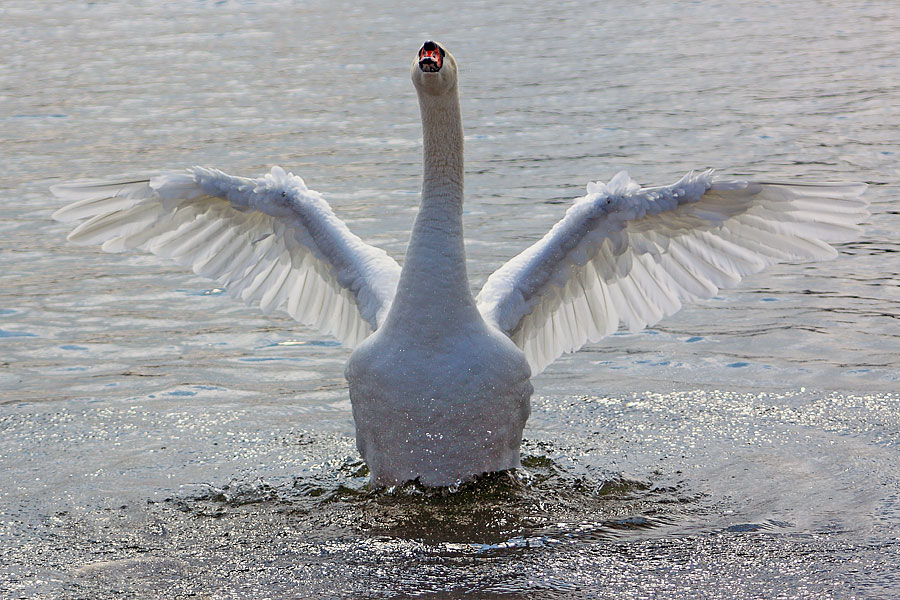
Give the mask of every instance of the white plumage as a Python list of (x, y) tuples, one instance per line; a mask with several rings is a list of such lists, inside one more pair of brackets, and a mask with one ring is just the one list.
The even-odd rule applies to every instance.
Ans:
[(477, 297), (479, 308), (487, 320), (509, 335), (524, 352), (535, 375), (563, 353), (575, 351), (616, 331), (621, 323), (634, 332), (680, 310), (683, 302), (712, 297), (720, 288), (734, 286), (744, 277), (779, 261), (819, 260), (836, 256), (836, 251), (822, 240), (841, 241), (860, 231), (856, 224), (866, 215), (866, 203), (860, 199), (865, 184), (804, 185), (716, 179), (711, 171), (689, 174), (672, 186), (641, 188), (622, 171), (607, 185), (593, 182), (547, 235), (492, 274)]
[(827, 243), (852, 238), (867, 213), (862, 184), (805, 185), (719, 179), (710, 171), (690, 173), (672, 186), (641, 188), (622, 172), (606, 184), (594, 181), (546, 236), (497, 270), (474, 299), (467, 280), (462, 230), (463, 146), (455, 59), (440, 45), (426, 41), (412, 69), (419, 98), (425, 145), (423, 195), (403, 269), (388, 254), (361, 241), (337, 218), (318, 192), (308, 189), (302, 179), (275, 167), (263, 178), (247, 179), (200, 167), (138, 181), (69, 183), (51, 188), (58, 197), (74, 202), (53, 214), (60, 221), (82, 221), (68, 237), (77, 244), (101, 244), (104, 251), (144, 250), (170, 259), (216, 281), (231, 294), (268, 311), (279, 310), (356, 348), (347, 366), (359, 450), (368, 463), (373, 483), (384, 486), (416, 479), (427, 485), (449, 485), (484, 472), (516, 467), (532, 389), (528, 379), (561, 355), (615, 332), (621, 324), (635, 331), (676, 312), (684, 302), (708, 297), (775, 262), (825, 259), (837, 254)]
[(217, 170), (195, 167), (180, 173), (164, 173), (147, 180), (116, 183), (84, 182), (53, 186), (52, 191), (61, 198), (76, 201), (53, 214), (58, 221), (86, 220), (73, 230), (67, 239), (77, 244), (102, 244), (103, 249), (113, 253), (129, 249), (145, 250), (192, 268), (198, 274), (217, 281), (232, 295), (259, 306), (267, 313), (280, 308), (301, 322), (331, 334), (352, 347), (367, 337), (385, 319), (399, 278), (400, 266), (383, 251), (360, 241), (333, 212), (318, 192), (308, 189), (302, 179), (275, 166), (267, 176), (256, 179), (229, 176)]

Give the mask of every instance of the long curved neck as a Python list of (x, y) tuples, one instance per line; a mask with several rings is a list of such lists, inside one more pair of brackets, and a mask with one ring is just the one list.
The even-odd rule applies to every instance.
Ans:
[(399, 316), (408, 327), (414, 327), (425, 335), (442, 329), (457, 327), (462, 321), (477, 314), (467, 275), (462, 220), (464, 166), (463, 133), (458, 94), (454, 88), (450, 94), (431, 96), (419, 92), (419, 100), (423, 129), (424, 151), (424, 176), (420, 209), (416, 218), (397, 290), (387, 325), (393, 316)]
[(419, 215), (441, 209), (447, 209), (447, 213), (456, 216), (455, 220), (459, 223), (462, 210), (464, 179), (464, 147), (462, 121), (458, 93), (454, 90), (442, 96), (430, 96), (419, 93), (419, 100), (423, 131), (424, 168), (423, 187), (420, 211)]

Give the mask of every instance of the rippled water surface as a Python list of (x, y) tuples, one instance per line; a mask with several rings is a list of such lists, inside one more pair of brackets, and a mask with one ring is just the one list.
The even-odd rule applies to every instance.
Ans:
[[(0, 164), (0, 598), (354, 598), (893, 597), (900, 595), (900, 267), (897, 257), (900, 102), (900, 15), (893, 1), (509, 3), (279, 2), (4, 2), (0, 8)], [(183, 270), (137, 254), (114, 255), (68, 245), (47, 186), (65, 180), (202, 164), (253, 176), (279, 163), (322, 192), (355, 232), (401, 260), (416, 207), (420, 173), (420, 130), (408, 67), (418, 45), (430, 36), (445, 42), (460, 62), (467, 145), (467, 238), (472, 285), (545, 232), (589, 179), (607, 179), (623, 168), (644, 184), (668, 183), (692, 168), (716, 167), (727, 174), (868, 182), (873, 213), (864, 233), (829, 263), (779, 266), (639, 334), (620, 334), (559, 360), (535, 381), (534, 411), (525, 434), (523, 472), (489, 476), (456, 490), (372, 492), (356, 450), (343, 366), (349, 351), (282, 316), (265, 317)]]

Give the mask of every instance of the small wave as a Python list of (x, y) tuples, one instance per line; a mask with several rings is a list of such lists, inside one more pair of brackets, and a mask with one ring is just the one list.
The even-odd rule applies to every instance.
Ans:
[(203, 483), (185, 486), (178, 498), (169, 500), (181, 511), (200, 517), (222, 518), (236, 513), (254, 520), (274, 513), (304, 522), (317, 538), (336, 539), (351, 533), (379, 539), (410, 540), (436, 545), (447, 551), (486, 553), (518, 551), (524, 549), (605, 538), (615, 539), (642, 534), (677, 521), (679, 513), (693, 501), (677, 488), (606, 473), (577, 472), (557, 458), (561, 451), (545, 442), (530, 445), (533, 451), (523, 457), (521, 469), (485, 474), (468, 482), (444, 488), (428, 488), (415, 481), (383, 490), (370, 487), (367, 467), (357, 457), (347, 457), (311, 466), (308, 472), (280, 480), (236, 478), (224, 484)]

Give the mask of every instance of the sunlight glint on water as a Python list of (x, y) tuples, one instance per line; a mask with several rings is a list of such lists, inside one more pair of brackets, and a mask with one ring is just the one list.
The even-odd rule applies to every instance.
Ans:
[[(425, 13), (401, 3), (35, 3), (9, 0), (0, 8), (5, 67), (0, 72), (3, 171), (0, 196), (0, 596), (13, 598), (218, 597), (482, 597), (493, 598), (722, 597), (888, 597), (900, 589), (898, 315), (897, 204), (900, 61), (894, 6), (888, 2), (700, 3), (434, 4)], [(538, 378), (520, 472), (488, 476), (453, 493), (405, 486), (387, 493), (370, 491), (355, 446), (343, 366), (349, 351), (279, 315), (267, 317), (236, 303), (212, 284), (144, 255), (110, 255), (65, 244), (65, 226), (51, 222), (50, 184), (79, 177), (117, 175), (200, 164), (254, 176), (279, 163), (322, 192), (355, 233), (401, 259), (415, 212), (421, 167), (418, 111), (407, 71), (415, 49), (427, 37), (444, 41), (460, 62), (467, 149), (466, 233), (473, 286), (546, 231), (587, 183), (626, 169), (642, 184), (668, 183), (692, 168), (717, 167), (725, 174), (868, 182), (873, 215), (864, 233), (833, 262), (778, 267), (641, 333), (621, 333), (559, 361)]]

